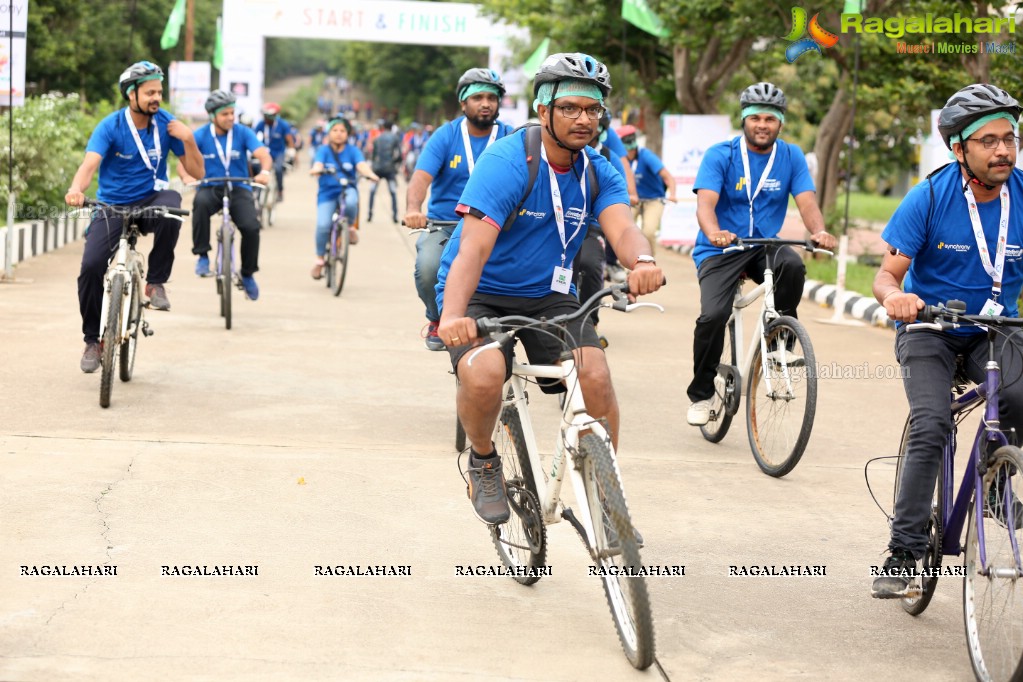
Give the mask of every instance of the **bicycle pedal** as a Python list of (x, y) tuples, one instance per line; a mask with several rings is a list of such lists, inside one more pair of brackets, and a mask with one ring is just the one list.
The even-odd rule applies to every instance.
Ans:
[(150, 337), (154, 335), (155, 331), (150, 328), (148, 324), (144, 322), (142, 328), (142, 332), (145, 337)]

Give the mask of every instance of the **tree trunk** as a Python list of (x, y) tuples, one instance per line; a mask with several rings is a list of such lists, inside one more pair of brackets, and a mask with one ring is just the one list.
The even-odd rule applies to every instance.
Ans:
[(723, 46), (718, 38), (714, 37), (708, 43), (699, 57), (689, 47), (679, 46), (674, 47), (674, 77), (676, 98), (684, 114), (718, 114), (718, 102), (733, 74), (743, 66), (754, 38), (743, 38), (729, 46)]
[(820, 124), (814, 150), (818, 160), (818, 172), (816, 180), (817, 194), (817, 201), (825, 218), (835, 206), (839, 189), (840, 176), (847, 170), (840, 167), (839, 163), (852, 118), (851, 102), (843, 87), (835, 93), (831, 106)]

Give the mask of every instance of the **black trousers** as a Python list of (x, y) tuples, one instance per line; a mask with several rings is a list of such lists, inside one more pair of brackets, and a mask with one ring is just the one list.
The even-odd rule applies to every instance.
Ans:
[[(234, 186), (230, 198), (230, 214), (234, 224), (241, 234), (241, 275), (250, 276), (259, 270), (258, 261), (260, 236), (259, 232), (261, 227), (251, 192), (240, 186)], [(211, 216), (221, 211), (225, 185), (201, 187), (197, 192), (193, 202), (192, 217), (193, 254), (198, 255), (208, 254), (211, 249), (210, 236), (210, 228)]]
[[(84, 341), (88, 342), (98, 342), (104, 288), (103, 277), (109, 261), (115, 254), (121, 234), (123, 221), (119, 215), (96, 210), (87, 230), (78, 283), (78, 293)], [(154, 233), (154, 242), (148, 258), (147, 282), (153, 284), (164, 284), (169, 280), (174, 260), (174, 251), (180, 230), (181, 221), (171, 218), (144, 217), (139, 220), (140, 231), (144, 234)], [(163, 190), (152, 194), (134, 206), (159, 206), (180, 208), (181, 196), (177, 191)]]
[[(703, 261), (698, 272), (701, 296), (701, 313), (697, 319), (694, 335), (694, 377), (686, 392), (692, 402), (710, 399), (714, 393), (713, 382), (724, 346), (727, 322), (730, 316), (735, 286), (743, 273), (759, 284), (763, 282), (763, 275), (766, 264), (766, 248), (758, 247), (749, 251), (713, 256)], [(796, 309), (801, 298), (806, 272), (802, 259), (792, 248), (783, 247), (776, 250), (774, 259), (775, 305), (781, 315), (796, 316)]]

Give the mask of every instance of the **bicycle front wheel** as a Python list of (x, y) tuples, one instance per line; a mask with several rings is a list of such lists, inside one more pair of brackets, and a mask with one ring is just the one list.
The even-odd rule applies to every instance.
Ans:
[(233, 235), (229, 223), (225, 220), (220, 229), (221, 253), (218, 274), (219, 284), (218, 288), (221, 294), (221, 311), (227, 331), (232, 328), (232, 291), (233, 287), (232, 272)]
[[(964, 566), (963, 608), (968, 649), (975, 674), (978, 680), (1015, 681), (1023, 679), (1023, 565), (1020, 560), (1023, 543), (1023, 509), (1014, 490), (1020, 487), (1020, 473), (1023, 469), (1023, 454), (1016, 446), (1003, 446), (993, 453), (981, 483), (981, 500), (970, 505)], [(983, 509), (981, 519), (974, 518), (978, 505)], [(977, 532), (982, 527), (983, 537)]]
[(132, 278), (131, 292), (127, 326), (127, 335), (120, 347), (119, 360), (120, 379), (124, 382), (130, 381), (132, 377), (134, 361), (138, 339), (142, 323), (142, 313), (140, 289), (142, 285), (141, 279), (137, 272)]
[(496, 426), (493, 439), (497, 453), (501, 459), (511, 515), (506, 523), (489, 527), (493, 543), (503, 564), (514, 571), (512, 577), (522, 585), (532, 585), (540, 579), (541, 574), (538, 570), (546, 565), (546, 527), (543, 521), (538, 496), (518, 411), (514, 406), (504, 406)]
[(117, 274), (113, 277), (108, 294), (109, 300), (106, 325), (102, 340), (100, 401), (100, 406), (104, 408), (109, 407), (112, 388), (115, 352), (119, 337), (121, 308), (124, 288), (124, 274)]
[(350, 239), (347, 221), (339, 222), (335, 243), (331, 245), (331, 276), (330, 285), (335, 296), (339, 296), (344, 285), (348, 262)]
[(580, 441), (579, 448), (583, 463), (588, 509), (596, 540), (596, 547), (590, 548), (598, 562), (597, 571), (600, 576), (610, 610), (624, 653), (631, 664), (638, 669), (645, 669), (652, 664), (654, 651), (653, 626), (649, 599), (639, 552), (639, 542), (626, 505), (620, 479), (614, 462), (610, 444), (593, 433), (587, 433)]
[(817, 388), (816, 362), (809, 336), (802, 324), (792, 317), (782, 316), (770, 323), (764, 332), (766, 341), (766, 358), (758, 344), (752, 356), (747, 387), (746, 410), (749, 443), (757, 463), (766, 474), (776, 477), (784, 476), (795, 467), (804, 453), (812, 427), (816, 408)]
[[(928, 545), (922, 563), (923, 572), (917, 584), (915, 580), (911, 587), (911, 594), (901, 599), (902, 608), (911, 615), (916, 616), (922, 613), (928, 606), (934, 594), (939, 575), (928, 575), (932, 570), (940, 568), (943, 556), (942, 551), (942, 502), (944, 475), (944, 463), (939, 468), (932, 504), (931, 515), (927, 523)], [(897, 501), (899, 488), (903, 479), (909, 435), (910, 421), (908, 417), (901, 438), (895, 482), (895, 498)], [(953, 424), (953, 439), (956, 426)]]

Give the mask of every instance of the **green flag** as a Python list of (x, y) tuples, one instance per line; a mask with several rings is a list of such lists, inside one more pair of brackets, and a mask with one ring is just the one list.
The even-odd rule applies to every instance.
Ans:
[(863, 4), (862, 0), (845, 0), (843, 14), (861, 14)]
[(160, 42), (161, 48), (165, 50), (169, 49), (177, 45), (179, 38), (181, 28), (185, 22), (186, 14), (186, 0), (176, 0), (174, 7), (169, 17)]
[(662, 38), (668, 37), (670, 33), (665, 27), (660, 19), (650, 8), (645, 0), (623, 0), (621, 16), (628, 22), (645, 31), (655, 36)]
[(549, 37), (544, 39), (532, 54), (525, 62), (522, 67), (524, 77), (527, 81), (533, 78), (548, 54), (550, 40)]
[(215, 39), (215, 44), (212, 65), (218, 70), (222, 69), (223, 61), (222, 27), (222, 17), (217, 17), (217, 29)]

